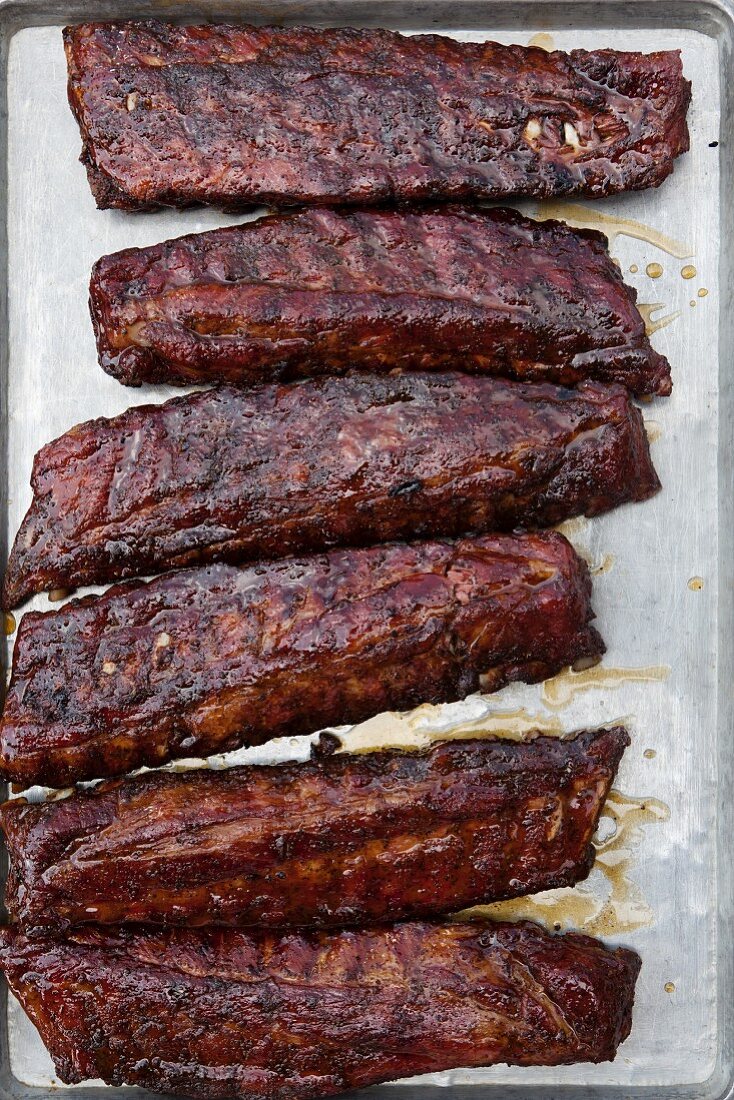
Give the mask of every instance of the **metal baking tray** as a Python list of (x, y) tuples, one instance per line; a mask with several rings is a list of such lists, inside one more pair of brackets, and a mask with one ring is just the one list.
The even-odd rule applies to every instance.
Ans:
[[(210, 20), (379, 26), (559, 47), (682, 48), (686, 75), (693, 81), (692, 149), (661, 189), (577, 207), (524, 205), (525, 211), (577, 219), (609, 218), (612, 250), (643, 303), (662, 303), (652, 320), (668, 319), (653, 341), (672, 360), (674, 396), (643, 406), (664, 491), (651, 502), (567, 526), (567, 533), (593, 564), (598, 622), (609, 647), (602, 671), (442, 708), (422, 708), (409, 719), (386, 717), (358, 732), (362, 744), (426, 736), (419, 731), (545, 725), (554, 731), (625, 718), (634, 736), (618, 777), (618, 791), (599, 833), (600, 866), (583, 886), (504, 909), (634, 946), (643, 958), (632, 1033), (613, 1064), (561, 1068), (457, 1070), (372, 1089), (373, 1100), (494, 1097), (717, 1098), (734, 1095), (734, 951), (731, 873), (734, 645), (732, 422), (734, 116), (732, 66), (734, 4), (725, 0), (565, 0), (481, 0), (256, 0), (241, 2), (0, 0), (0, 169), (2, 293), (0, 297), (0, 446), (4, 460), (0, 480), (0, 547), (3, 557), (30, 500), (29, 477), (34, 451), (78, 421), (170, 395), (165, 388), (126, 390), (98, 369), (87, 307), (87, 283), (92, 262), (105, 252), (236, 221), (211, 210), (132, 215), (96, 211), (78, 157), (81, 141), (66, 102), (61, 25), (83, 19), (160, 17), (184, 22)], [(17, 1005), (3, 995), (0, 1024), (0, 1090), (3, 1096), (39, 1098), (60, 1085), (38, 1037)], [(306, 753), (305, 744), (285, 741), (244, 755), (261, 761)], [(66, 1091), (91, 1100), (110, 1091), (94, 1083)], [(674, 240), (661, 250), (648, 227)], [(28, 606), (49, 607), (45, 595)]]

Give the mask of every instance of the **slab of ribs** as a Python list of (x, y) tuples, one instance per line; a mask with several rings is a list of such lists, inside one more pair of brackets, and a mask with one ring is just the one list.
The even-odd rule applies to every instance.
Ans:
[(135, 930), (88, 928), (71, 931), (66, 939), (28, 939), (17, 929), (0, 929), (0, 968), (44, 1040), (62, 1080), (72, 1084), (92, 1077), (203, 1100), (238, 1098), (306, 1100), (413, 1074), (491, 1064), (550, 1065), (611, 1060), (629, 1031), (639, 956), (624, 948), (609, 949), (596, 940), (577, 934), (553, 936), (531, 923), (406, 923), (379, 928), (313, 932), (221, 929)]
[(488, 738), (439, 742), (425, 752), (388, 750), (358, 754), (335, 754), (314, 762), (169, 773), (153, 771), (41, 804), (6, 803), (0, 813), (12, 867), (5, 902), (11, 917), (27, 929), (61, 930), (83, 923), (215, 924), (271, 927), (355, 925), (446, 913), (476, 904), (573, 884), (588, 874), (595, 854), (591, 839), (629, 736), (623, 728), (583, 731), (568, 739), (540, 735), (527, 742)]
[(140, 765), (154, 766), (176, 757), (206, 756), (282, 736), (312, 733), (324, 727), (360, 721), (386, 710), (460, 699), (480, 688), (488, 692), (514, 680), (539, 681), (576, 662), (595, 663), (605, 646), (591, 623), (591, 583), (587, 566), (564, 537), (554, 531), (534, 534), (378, 546), (242, 567), (216, 565), (167, 573), (149, 582), (128, 582), (46, 613), (29, 612), (21, 619), (0, 732), (0, 767), (12, 781), (61, 787), (80, 780), (121, 774)]
[(212, 382), (248, 384), (354, 371), (449, 369), (568, 384), (590, 379), (621, 382), (637, 394), (669, 394), (671, 387), (669, 363), (650, 344), (633, 288), (627, 286), (609, 255), (606, 238), (595, 231), (573, 229), (557, 221), (535, 222), (511, 210), (452, 207), (421, 212), (305, 210), (104, 256), (93, 268), (89, 300), (103, 368), (126, 384)]
[(611, 50), (559, 52), (490, 42), (470, 43), (436, 35), (404, 36), (387, 30), (260, 27), (117, 22), (83, 24), (65, 29), (69, 100), (80, 127), (89, 181), (98, 206), (130, 210), (207, 203), (233, 210), (257, 204), (279, 205), (425, 201), (431, 199), (569, 195), (601, 196), (659, 185), (671, 172), (675, 158), (689, 147), (686, 113), (691, 93), (677, 51), (646, 54)]
[(34, 592), (109, 582), (194, 564), (281, 558), (288, 555), (395, 540), (547, 526), (580, 514), (596, 515), (629, 501), (643, 501), (659, 489), (640, 413), (622, 387), (588, 382), (575, 389), (440, 372), (383, 377), (354, 375), (250, 390), (221, 387), (79, 425), (37, 454), (32, 472), (33, 501), (13, 545), (4, 580), (4, 606), (15, 607)]

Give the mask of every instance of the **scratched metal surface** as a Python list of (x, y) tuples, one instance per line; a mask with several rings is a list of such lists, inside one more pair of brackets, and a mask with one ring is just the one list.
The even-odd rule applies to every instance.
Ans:
[[(619, 236), (611, 248), (643, 302), (662, 302), (660, 314), (681, 314), (652, 338), (673, 363), (674, 393), (643, 408), (656, 436), (652, 451), (665, 488), (652, 502), (574, 526), (570, 537), (597, 567), (594, 603), (608, 650), (603, 669), (652, 669), (651, 679), (638, 680), (615, 673), (553, 708), (540, 687), (508, 689), (497, 696), (447, 708), (426, 720), (440, 729), (492, 712), (526, 711), (569, 729), (625, 718), (634, 737), (616, 786), (655, 809), (610, 860), (626, 859), (623, 905), (603, 908), (615, 869), (592, 876), (581, 908), (561, 895), (547, 911), (565, 925), (584, 925), (583, 910), (598, 915), (591, 929), (634, 947), (642, 956), (633, 1030), (613, 1065), (458, 1071), (371, 1090), (373, 1095), (486, 1096), (720, 1097), (729, 1094), (732, 1074), (731, 1039), (732, 970), (729, 777), (731, 772), (731, 299), (718, 288), (729, 288), (730, 202), (719, 203), (731, 190), (729, 111), (722, 75), (729, 71), (731, 25), (728, 7), (686, 1), (674, 3), (436, 3), (253, 3), (245, 14), (237, 3), (36, 3), (0, 3), (0, 29), (7, 60), (7, 343), (3, 345), (3, 540), (11, 540), (30, 501), (29, 475), (35, 450), (82, 419), (121, 412), (130, 404), (171, 395), (164, 387), (127, 390), (99, 370), (87, 310), (87, 283), (91, 265), (102, 253), (240, 220), (205, 211), (135, 215), (96, 211), (78, 158), (80, 138), (65, 101), (65, 68), (59, 26), (73, 18), (159, 14), (180, 18), (221, 17), (384, 25), (525, 43), (537, 32), (551, 33), (556, 47), (682, 48), (686, 75), (693, 81), (692, 148), (660, 191), (611, 199), (590, 209), (643, 223), (684, 243), (690, 259), (676, 259), (646, 241)], [(11, 999), (0, 1039), (0, 1087), (7, 1095), (37, 1097), (59, 1084), (35, 1030)], [(260, 761), (305, 753), (305, 745), (284, 741), (246, 755)], [(76, 1090), (86, 1098), (109, 1092), (93, 1084)], [(655, 281), (645, 273), (650, 262), (664, 269)], [(683, 264), (695, 265), (695, 278), (681, 278)], [(26, 607), (48, 608), (45, 595)]]

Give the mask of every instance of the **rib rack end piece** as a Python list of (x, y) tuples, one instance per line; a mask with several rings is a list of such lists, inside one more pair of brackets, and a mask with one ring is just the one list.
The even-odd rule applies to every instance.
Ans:
[(641, 961), (634, 952), (579, 935), (552, 936), (534, 924), (440, 924), (406, 923), (379, 928), (313, 933), (248, 933), (230, 930), (116, 931), (90, 928), (71, 933), (67, 940), (27, 940), (20, 931), (0, 928), (0, 968), (41, 1035), (64, 1083), (100, 1078), (112, 1085), (136, 1085), (197, 1100), (308, 1100), (415, 1074), (496, 1064), (551, 1065), (612, 1060), (630, 1030), (635, 984)]
[(686, 114), (691, 93), (677, 52), (555, 51), (489, 42), (469, 43), (435, 35), (404, 36), (387, 30), (294, 28), (121, 22), (82, 24), (64, 29), (69, 101), (80, 128), (89, 182), (99, 206), (133, 210), (206, 203), (232, 210), (258, 205), (322, 204), (579, 195), (594, 197), (657, 186), (671, 173), (675, 158), (689, 147)]

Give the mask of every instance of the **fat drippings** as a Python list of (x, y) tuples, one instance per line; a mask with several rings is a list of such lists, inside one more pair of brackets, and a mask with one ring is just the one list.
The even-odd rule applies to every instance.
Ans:
[(561, 720), (555, 716), (544, 714), (532, 714), (524, 708), (504, 711), (498, 710), (469, 721), (460, 722), (450, 726), (441, 725), (441, 706), (426, 704), (410, 712), (386, 712), (366, 721), (339, 735), (341, 746), (337, 751), (354, 753), (374, 751), (389, 748), (421, 750), (440, 740), (455, 740), (486, 737), (495, 737), (518, 741), (524, 740), (534, 732), (556, 736), (564, 734)]
[(596, 576), (603, 575), (609, 572), (613, 567), (616, 559), (614, 555), (607, 553), (602, 556), (598, 561), (591, 561), (589, 566), (591, 575)]
[(681, 315), (681, 311), (677, 310), (665, 315), (658, 319), (652, 320), (652, 314), (664, 308), (664, 303), (637, 303), (637, 307), (645, 323), (645, 330), (647, 337), (668, 326)]
[(616, 217), (579, 204), (571, 204), (561, 201), (550, 200), (539, 202), (538, 215), (541, 219), (559, 219), (576, 228), (584, 228), (597, 229), (606, 235), (611, 246), (618, 236), (625, 236), (646, 242), (678, 259), (686, 259), (693, 255), (693, 251), (690, 246), (665, 235), (652, 227), (634, 220)]
[(644, 423), (646, 432), (649, 443), (656, 443), (662, 436), (662, 427), (658, 421), (645, 419)]
[(528, 46), (540, 48), (548, 52), (552, 51), (554, 48), (554, 38), (549, 32), (538, 32), (531, 37), (528, 43)]
[(584, 533), (588, 525), (589, 520), (582, 516), (566, 520), (556, 525), (554, 529), (568, 539), (571, 540)]
[(642, 682), (661, 682), (667, 680), (671, 670), (666, 666), (650, 666), (634, 668), (619, 668), (597, 665), (578, 671), (571, 669), (564, 670), (556, 676), (544, 682), (542, 692), (542, 703), (552, 709), (562, 709), (570, 703), (576, 695), (587, 690), (600, 689), (615, 689), (627, 683)]
[(590, 878), (574, 887), (542, 892), (531, 897), (519, 898), (464, 910), (455, 919), (533, 920), (550, 929), (561, 930), (575, 929), (591, 934), (615, 935), (629, 932), (652, 923), (654, 915), (641, 890), (630, 876), (635, 854), (642, 842), (644, 827), (668, 821), (670, 814), (668, 806), (655, 798), (634, 798), (612, 789), (603, 811), (595, 842), (596, 862)]

